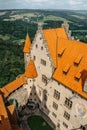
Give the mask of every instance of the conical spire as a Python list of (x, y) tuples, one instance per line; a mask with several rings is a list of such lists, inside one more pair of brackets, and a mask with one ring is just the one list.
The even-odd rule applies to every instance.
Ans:
[(30, 49), (31, 45), (30, 36), (29, 38), (28, 32), (27, 34), (24, 47), (23, 52), (26, 53), (30, 53)]
[(36, 78), (37, 77), (37, 73), (35, 65), (33, 60), (32, 59), (29, 63), (29, 64), (26, 70), (25, 75), (27, 78)]

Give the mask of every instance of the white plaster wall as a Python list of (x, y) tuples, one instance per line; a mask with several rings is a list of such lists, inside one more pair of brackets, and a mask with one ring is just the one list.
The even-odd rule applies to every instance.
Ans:
[[(38, 76), (35, 81), (36, 90), (40, 101), (41, 101), (41, 103), (40, 107), (43, 108), (44, 108), (44, 112), (48, 114), (48, 115), (57, 126), (57, 123), (60, 123), (60, 126), (61, 130), (65, 130), (69, 129), (77, 128), (81, 125), (87, 124), (87, 117), (79, 117), (76, 113), (76, 108), (77, 104), (84, 104), (85, 106), (86, 111), (87, 109), (87, 101), (83, 99), (79, 96), (77, 96), (75, 97), (71, 90), (68, 89), (62, 85), (61, 84), (59, 85), (56, 81), (52, 80), (51, 81), (51, 77), (53, 73), (53, 67), (52, 60), (49, 56), (49, 52), (45, 42), (43, 38), (43, 36), (41, 32), (38, 32), (36, 35), (36, 36), (31, 49), (31, 56), (33, 60), (33, 56), (36, 56), (35, 63), (36, 68), (38, 75)], [(49, 109), (49, 115), (43, 105), (43, 90), (47, 90), (47, 94), (48, 98), (46, 103), (47, 107), (48, 111)], [(65, 99), (66, 97), (71, 99), (73, 103), (72, 107), (73, 108), (69, 109), (64, 105)], [(57, 100), (53, 97), (54, 92), (54, 88), (55, 89), (60, 92), (60, 98), (61, 99)], [(42, 74), (46, 75), (48, 79), (48, 83), (46, 86), (42, 81)], [(70, 115), (70, 119), (68, 120), (63, 117), (64, 113), (64, 111), (68, 112)], [(53, 101), (58, 104), (58, 110), (56, 110), (52, 107), (53, 103)], [(42, 60), (40, 59), (44, 59), (46, 62), (46, 66), (42, 65), (40, 61)], [(65, 122), (68, 126), (68, 128), (66, 128), (63, 126), (63, 122)], [(53, 112), (57, 115), (56, 119), (54, 116), (53, 118), (52, 112)], [(41, 91), (41, 95), (39, 95), (39, 91)], [(36, 49), (36, 45), (37, 43), (38, 47)], [(41, 50), (41, 48), (43, 45), (43, 50)]]

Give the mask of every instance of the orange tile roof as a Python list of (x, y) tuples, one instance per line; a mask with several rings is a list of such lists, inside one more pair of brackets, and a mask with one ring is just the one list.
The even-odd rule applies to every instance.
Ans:
[(24, 84), (26, 83), (25, 80), (25, 76), (24, 75), (18, 78), (12, 82), (8, 84), (2, 88), (1, 89), (2, 94), (3, 92), (3, 95), (5, 98), (11, 93), (20, 87)]
[(30, 53), (31, 42), (30, 39), (29, 35), (27, 34), (24, 47), (23, 52), (26, 53)]
[[(61, 38), (68, 39), (65, 31), (64, 28), (59, 28), (55, 29), (51, 29), (43, 30), (43, 32), (45, 37), (46, 43), (47, 41), (48, 48), (50, 52), (50, 54), (52, 58), (54, 65), (55, 69), (57, 67), (56, 58), (56, 48), (57, 44), (56, 43), (58, 42), (58, 38)], [(62, 47), (60, 51), (63, 51), (64, 46), (63, 49)]]
[[(83, 93), (83, 88), (85, 80), (87, 77), (87, 48), (87, 44), (86, 44), (72, 40), (68, 40), (65, 30), (62, 28), (58, 28), (60, 29), (53, 29), (43, 30), (44, 36), (46, 40), (48, 48), (54, 64), (54, 66), (56, 69), (53, 75), (53, 78), (58, 81), (60, 82), (73, 91), (74, 91), (82, 96), (82, 97), (87, 98), (87, 95), (84, 91)], [(82, 74), (85, 69), (85, 71), (82, 77)], [(77, 80), (74, 78), (76, 78), (80, 81), (75, 81)], [(77, 66), (75, 64), (76, 62)]]
[(7, 106), (7, 108), (9, 111), (11, 115), (13, 115), (15, 108), (14, 104)]
[[(84, 91), (83, 93), (83, 86), (84, 82), (87, 77), (87, 71), (84, 77), (84, 79), (82, 82), (82, 77), (81, 72), (82, 74), (83, 70), (87, 70), (87, 44), (86, 44), (72, 40), (62, 39), (63, 38), (58, 38), (58, 51), (62, 50), (60, 49), (62, 48), (66, 49), (65, 50), (61, 57), (59, 57), (57, 58), (58, 64), (58, 66), (55, 71), (53, 75), (53, 78), (58, 81), (65, 85), (65, 86), (79, 94), (83, 97), (87, 99), (87, 95)], [(67, 71), (67, 70), (69, 71), (65, 74), (64, 75), (63, 70)], [(81, 80), (78, 81), (77, 80), (76, 82), (75, 77)], [(77, 62), (78, 63), (77, 67), (75, 64), (73, 64)]]
[(1, 122), (0, 126), (0, 130), (6, 130), (6, 127), (8, 130), (12, 130), (11, 126), (8, 115), (7, 111), (3, 98), (1, 94), (0, 95), (0, 118)]
[(8, 117), (7, 113), (3, 99), (2, 95), (0, 93), (0, 117), (1, 115), (4, 116), (6, 119)]
[(37, 73), (35, 65), (33, 60), (32, 59), (29, 63), (29, 64), (26, 70), (25, 75), (27, 78), (36, 78), (37, 77)]

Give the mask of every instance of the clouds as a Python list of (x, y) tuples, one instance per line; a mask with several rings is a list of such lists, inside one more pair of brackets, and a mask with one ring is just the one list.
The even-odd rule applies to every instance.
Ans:
[(27, 9), (25, 8), (30, 9), (38, 9), (36, 8), (41, 9), (83, 9), (87, 10), (87, 0), (7, 0), (9, 1), (5, 0), (0, 0), (0, 9), (25, 9), (23, 8)]

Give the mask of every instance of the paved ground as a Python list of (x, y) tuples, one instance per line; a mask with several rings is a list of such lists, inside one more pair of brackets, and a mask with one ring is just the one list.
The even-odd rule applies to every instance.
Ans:
[(26, 120), (22, 121), (22, 126), (24, 130), (30, 130), (29, 126), (28, 125)]

